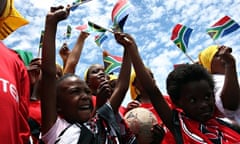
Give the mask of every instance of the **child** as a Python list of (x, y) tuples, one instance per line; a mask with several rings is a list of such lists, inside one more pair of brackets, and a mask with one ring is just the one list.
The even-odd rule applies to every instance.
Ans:
[(220, 111), (227, 117), (232, 120), (237, 122), (239, 126), (240, 124), (240, 91), (238, 78), (237, 73), (236, 61), (232, 54), (232, 50), (230, 47), (224, 46), (212, 45), (214, 46), (210, 46), (199, 53), (199, 63), (211, 73), (213, 77), (215, 84), (215, 93), (216, 105), (219, 110)]
[[(108, 80), (108, 76), (104, 73), (104, 66), (100, 64), (93, 64), (86, 70), (84, 78), (89, 87), (92, 91), (93, 95), (98, 95), (98, 91), (97, 91), (99, 86), (102, 81), (104, 81)], [(112, 93), (110, 88), (109, 86), (109, 91), (108, 95), (109, 97), (111, 93)]]
[(72, 144), (77, 143), (86, 144), (115, 143), (130, 144), (135, 142), (135, 137), (129, 133), (126, 129), (120, 129), (126, 131), (120, 131), (119, 125), (116, 117), (115, 116), (122, 101), (123, 100), (128, 88), (129, 77), (130, 73), (130, 62), (128, 53), (124, 52), (124, 58), (122, 68), (119, 76), (120, 78), (114, 91), (109, 101), (97, 110), (97, 113), (93, 119), (91, 119), (93, 107), (90, 90), (86, 83), (77, 76), (73, 74), (66, 74), (56, 82), (55, 74), (56, 72), (54, 65), (55, 65), (55, 41), (57, 26), (58, 22), (67, 18), (69, 14), (69, 6), (65, 9), (61, 6), (51, 8), (51, 11), (47, 14), (45, 31), (43, 44), (42, 79), (40, 84), (42, 89), (41, 94), (42, 122), (42, 133), (44, 142), (49, 144), (58, 143), (70, 143)]
[(203, 143), (240, 143), (240, 134), (224, 125), (221, 125), (216, 119), (215, 111), (214, 88), (214, 83), (212, 78), (204, 68), (197, 64), (189, 65), (188, 64), (181, 66), (177, 67), (174, 71), (170, 73), (167, 79), (167, 90), (170, 97), (173, 103), (177, 108), (174, 110), (171, 109), (165, 101), (161, 92), (158, 88), (148, 72), (147, 72), (139, 54), (137, 47), (134, 40), (128, 35), (120, 32), (117, 36), (122, 38), (123, 41), (129, 41), (130, 44), (128, 45), (127, 50), (130, 53), (134, 68), (135, 68), (137, 77), (139, 77), (139, 81), (143, 84), (143, 87), (149, 95), (154, 107), (164, 123), (170, 131), (172, 133), (167, 133), (166, 139), (171, 143), (196, 143), (194, 144)]

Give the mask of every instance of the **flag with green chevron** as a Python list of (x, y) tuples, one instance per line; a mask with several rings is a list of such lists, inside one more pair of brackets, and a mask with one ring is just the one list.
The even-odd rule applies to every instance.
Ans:
[(70, 25), (67, 25), (67, 27), (66, 38), (69, 39), (70, 38), (72, 29)]
[(193, 29), (190, 28), (181, 24), (177, 24), (177, 26), (176, 24), (172, 32), (171, 39), (176, 45), (179, 48), (184, 52), (182, 53), (186, 53), (186, 50), (188, 46), (189, 39)]
[(103, 27), (94, 23), (90, 21), (88, 21), (88, 30), (94, 32), (106, 32), (107, 30)]
[(118, 73), (120, 72), (122, 61), (122, 57), (118, 56), (116, 56), (109, 54), (105, 49), (103, 52), (103, 56), (105, 71), (105, 73), (111, 74)]
[(70, 8), (70, 10), (74, 11), (75, 10), (79, 7), (78, 6), (87, 2), (91, 1), (93, 0), (75, 0), (72, 4)]
[(218, 39), (219, 38), (229, 34), (233, 32), (239, 28), (240, 27), (238, 23), (233, 20), (233, 19), (228, 16), (224, 16), (209, 28), (206, 29), (208, 30), (206, 30), (210, 37), (214, 40)]

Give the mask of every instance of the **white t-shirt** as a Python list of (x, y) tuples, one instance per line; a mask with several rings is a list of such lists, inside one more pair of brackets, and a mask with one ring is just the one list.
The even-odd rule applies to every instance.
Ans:
[[(65, 129), (71, 124), (69, 123), (65, 120), (59, 117), (58, 117), (55, 123), (52, 127), (47, 133), (42, 136), (42, 139), (45, 143), (50, 144), (54, 144), (61, 132)], [(76, 128), (75, 131), (70, 131), (71, 133), (69, 134), (67, 134), (68, 131), (67, 130), (65, 135), (64, 133), (64, 137), (65, 136), (69, 135), (69, 139), (63, 139), (68, 141), (62, 142), (63, 143), (70, 143), (75, 141), (73, 140), (77, 141), (74, 143), (77, 143), (79, 135), (80, 135), (80, 130), (82, 129)], [(73, 133), (76, 133), (74, 132), (78, 133), (77, 135)]]
[[(59, 116), (54, 124), (47, 133), (42, 136), (42, 139), (45, 143), (50, 144), (73, 144), (78, 143), (80, 137), (81, 131), (81, 127), (83, 127), (83, 125), (88, 129), (94, 133), (98, 133), (98, 127), (94, 128), (90, 126), (97, 126), (95, 121), (93, 124), (94, 125), (89, 125), (90, 120), (82, 125), (81, 125), (77, 123), (73, 124), (68, 123), (66, 120), (60, 117)], [(125, 126), (124, 129), (121, 123), (120, 124), (121, 119), (120, 115), (114, 115), (111, 105), (108, 103), (107, 102), (104, 106), (99, 109), (100, 110), (102, 110), (103, 111), (98, 113), (99, 114), (103, 112), (106, 117), (109, 117), (110, 120), (115, 121), (120, 127), (120, 131), (121, 135), (125, 134)], [(110, 135), (115, 137), (114, 138), (116, 143), (119, 144), (119, 140), (118, 140), (116, 132), (114, 128), (113, 128), (110, 123), (109, 128), (110, 132), (105, 135), (108, 135), (105, 141), (106, 144)]]
[(229, 118), (230, 119), (235, 120), (239, 125), (240, 123), (240, 105), (239, 108), (235, 111), (233, 111), (225, 109), (223, 106), (221, 98), (221, 93), (224, 83), (225, 77), (224, 75), (214, 74), (213, 73), (213, 77), (215, 84), (215, 95), (216, 105), (220, 112), (222, 112), (224, 115), (225, 116)]

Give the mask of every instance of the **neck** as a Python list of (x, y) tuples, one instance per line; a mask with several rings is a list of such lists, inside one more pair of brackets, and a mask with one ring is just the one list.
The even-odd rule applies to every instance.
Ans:
[(139, 99), (141, 103), (151, 103), (151, 102), (148, 95), (145, 95), (141, 94), (140, 97), (140, 99)]

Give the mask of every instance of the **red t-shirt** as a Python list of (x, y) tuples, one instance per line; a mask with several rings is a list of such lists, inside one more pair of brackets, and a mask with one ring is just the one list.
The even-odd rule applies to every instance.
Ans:
[(29, 108), (29, 117), (33, 119), (37, 122), (39, 123), (37, 124), (41, 124), (41, 105), (40, 100), (36, 100), (38, 101), (30, 101)]
[(29, 79), (27, 71), (23, 63), (16, 53), (9, 49), (0, 41), (0, 55), (1, 53), (0, 60), (0, 115), (1, 113), (0, 120), (1, 125), (0, 132), (0, 144), (24, 144), (28, 143), (29, 139), (30, 131), (27, 120), (28, 116), (28, 112), (29, 92), (30, 94), (29, 85)]

